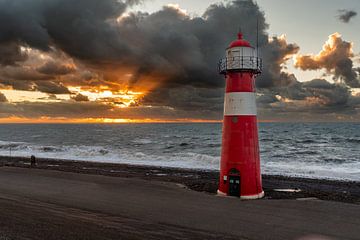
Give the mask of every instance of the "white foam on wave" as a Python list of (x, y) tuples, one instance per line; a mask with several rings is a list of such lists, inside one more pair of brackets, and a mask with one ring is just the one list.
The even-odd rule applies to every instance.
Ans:
[[(169, 167), (204, 169), (218, 169), (219, 165), (219, 157), (210, 156), (210, 155), (188, 152), (178, 152), (161, 155), (150, 155), (143, 152), (136, 152), (125, 150), (116, 150), (109, 148), (98, 146), (50, 146), (27, 145), (26, 143), (22, 143), (22, 147), (17, 149), (14, 148), (12, 152), (12, 156), (26, 157), (32, 155), (34, 155), (40, 158), (48, 158), (87, 161), (114, 163), (122, 163), (140, 165), (151, 165)], [(0, 147), (0, 155), (5, 156), (9, 156), (9, 151), (7, 148), (1, 149)], [(140, 141), (144, 143), (146, 141)]]
[[(43, 146), (33, 145), (22, 142), (12, 142), (0, 141), (0, 155), (9, 156), (11, 148), (11, 155), (26, 157), (33, 155), (42, 158), (50, 158), (111, 163), (121, 163), (139, 165), (145, 165), (184, 168), (214, 170), (219, 169), (220, 156), (214, 156), (187, 151), (182, 151), (166, 153), (156, 155), (130, 149), (115, 149), (98, 146)], [(339, 164), (331, 163), (326, 163), (307, 161), (286, 161), (282, 160), (276, 161), (266, 161), (266, 159), (262, 161), (262, 169), (263, 173), (271, 175), (280, 175), (319, 178), (336, 179), (342, 179), (360, 181), (360, 162), (347, 162)], [(147, 144), (147, 141), (140, 141), (144, 144)]]
[(133, 143), (138, 144), (149, 144), (153, 143), (153, 140), (148, 138), (142, 138), (140, 139), (136, 139), (132, 141)]
[(345, 180), (360, 181), (360, 162), (347, 163), (339, 164), (334, 164), (324, 163), (324, 164), (312, 162), (286, 162), (282, 161), (276, 162), (273, 161), (269, 162), (263, 162), (262, 167), (263, 173), (271, 175), (281, 175), (302, 177), (306, 177), (322, 179), (330, 179)]

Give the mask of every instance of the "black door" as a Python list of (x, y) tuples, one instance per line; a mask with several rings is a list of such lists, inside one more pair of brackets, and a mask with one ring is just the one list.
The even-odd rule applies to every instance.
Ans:
[(240, 176), (229, 176), (229, 195), (232, 196), (240, 197)]

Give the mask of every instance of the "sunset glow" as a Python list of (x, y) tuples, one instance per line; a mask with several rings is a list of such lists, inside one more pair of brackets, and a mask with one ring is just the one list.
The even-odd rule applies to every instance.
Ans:
[(71, 92), (76, 95), (76, 94), (80, 94), (87, 97), (91, 101), (96, 101), (115, 105), (116, 106), (122, 108), (126, 107), (130, 107), (130, 106), (138, 103), (138, 101), (146, 94), (143, 92), (139, 92), (123, 90), (124, 91), (118, 91), (104, 90), (108, 88), (97, 88), (84, 90), (83, 91), (81, 87), (68, 87)]
[[(246, 19), (241, 27), (244, 39), (254, 46), (258, 37), (260, 49), (259, 56), (263, 63), (263, 73), (256, 78), (257, 98), (257, 110), (260, 121), (284, 121), (302, 119), (317, 121), (332, 119), (353, 120), (360, 117), (359, 95), (360, 81), (359, 41), (355, 31), (351, 30), (358, 18), (354, 15), (344, 21), (330, 12), (324, 19), (333, 22), (326, 27), (320, 27), (295, 13), (291, 18), (304, 20), (295, 26), (283, 15), (279, 15), (268, 1), (229, 1), (225, 3), (187, 1), (178, 3), (162, 1), (149, 8), (152, 4), (141, 1), (122, 1), (105, 0), (93, 5), (85, 1), (75, 6), (65, 6), (58, 18), (50, 18), (45, 12), (57, 9), (52, 1), (46, 6), (34, 5), (34, 9), (28, 9), (24, 15), (3, 14), (9, 22), (18, 18), (19, 25), (3, 26), (3, 39), (9, 39), (0, 43), (0, 122), (89, 122), (112, 123), (145, 122), (222, 121), (225, 80), (217, 71), (217, 63), (225, 54), (226, 47), (237, 38), (238, 23)], [(13, 13), (22, 12), (22, 4), (9, 6)], [(250, 14), (259, 18), (249, 18)], [(54, 22), (47, 26), (44, 22)], [(289, 8), (292, 4), (283, 4)], [(221, 25), (222, 31), (216, 31)]]
[(53, 118), (43, 117), (35, 119), (23, 118), (13, 117), (8, 118), (0, 118), (0, 123), (51, 123), (49, 124), (55, 123), (84, 124), (90, 123), (107, 124), (135, 123), (187, 123), (185, 122), (194, 123), (220, 123), (220, 120), (213, 120), (191, 119), (146, 119), (148, 118), (142, 119), (122, 119), (100, 118), (89, 118), (79, 119), (57, 118)]

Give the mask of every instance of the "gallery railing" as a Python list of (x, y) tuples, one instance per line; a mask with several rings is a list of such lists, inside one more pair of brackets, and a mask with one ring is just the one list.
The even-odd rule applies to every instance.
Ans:
[(224, 74), (228, 72), (237, 71), (252, 72), (256, 74), (257, 74), (261, 73), (262, 69), (262, 59), (258, 57), (248, 56), (239, 56), (235, 57), (227, 58), (219, 60), (218, 69), (219, 73)]

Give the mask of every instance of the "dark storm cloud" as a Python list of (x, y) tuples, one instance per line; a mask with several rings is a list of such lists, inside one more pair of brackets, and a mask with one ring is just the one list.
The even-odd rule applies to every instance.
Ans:
[(356, 12), (352, 10), (348, 10), (342, 9), (343, 10), (338, 10), (339, 16), (338, 14), (338, 19), (343, 22), (345, 23), (349, 23), (349, 21), (357, 15), (357, 12)]
[(27, 91), (33, 91), (33, 83), (29, 81), (14, 80), (10, 80), (6, 79), (0, 81), (0, 87), (5, 87), (3, 86), (9, 87), (9, 86), (13, 88), (13, 89)]
[(46, 93), (55, 94), (69, 94), (70, 92), (63, 84), (55, 80), (55, 75), (49, 75), (41, 73), (35, 69), (27, 67), (15, 66), (9, 66), (0, 68), (0, 84), (6, 86), (10, 86), (13, 90), (34, 91), (38, 91)]
[(8, 101), (5, 95), (4, 94), (0, 92), (0, 103), (7, 102)]
[[(240, 26), (246, 38), (254, 45), (256, 41), (256, 27), (259, 26), (259, 44), (264, 54), (265, 70), (264, 74), (258, 81), (258, 87), (269, 87), (284, 84), (290, 81), (292, 76), (283, 72), (281, 67), (287, 57), (297, 52), (299, 48), (293, 44), (287, 44), (285, 40), (273, 37), (269, 42), (266, 31), (268, 27), (265, 21), (264, 14), (252, 0), (238, 0), (223, 4), (211, 5), (202, 17), (192, 18), (186, 15), (180, 10), (170, 6), (152, 14), (137, 12), (122, 17), (115, 21), (126, 10), (126, 4), (136, 4), (140, 1), (130, 1), (126, 3), (113, 0), (97, 1), (93, 0), (89, 1), (51, 0), (46, 1), (34, 0), (23, 1), (16, 0), (0, 9), (8, 9), (22, 14), (6, 16), (14, 18), (18, 24), (17, 28), (30, 30), (25, 35), (24, 31), (14, 31), (10, 34), (3, 34), (3, 39), (20, 41), (32, 47), (47, 50), (53, 44), (72, 57), (79, 59), (90, 66), (101, 71), (106, 64), (114, 68), (131, 68), (134, 76), (129, 80), (130, 88), (144, 83), (142, 79), (151, 74), (154, 78), (163, 79), (158, 85), (164, 92), (172, 88), (191, 86), (201, 89), (210, 88), (221, 88), (225, 85), (223, 79), (217, 72), (217, 63), (220, 57), (224, 56), (225, 49), (231, 40), (235, 39), (237, 30)], [(43, 73), (49, 73), (51, 69), (48, 65), (38, 69)], [(61, 75), (67, 69), (57, 69)], [(30, 15), (34, 21), (25, 21)], [(108, 79), (116, 82), (120, 79)], [(1, 5), (9, 2), (1, 1)], [(109, 74), (102, 74), (106, 76), (114, 76)], [(215, 29), (222, 29), (216, 33)], [(36, 38), (31, 33), (37, 34)], [(25, 4), (13, 4), (17, 2)]]
[[(129, 89), (146, 87), (151, 81), (157, 85), (143, 98), (141, 103), (153, 106), (148, 108), (134, 107), (136, 114), (127, 110), (110, 112), (108, 105), (97, 103), (73, 101), (49, 106), (45, 104), (25, 104), (16, 106), (40, 115), (61, 116), (53, 111), (64, 111), (64, 116), (98, 116), (102, 113), (106, 116), (124, 115), (148, 114), (152, 116), (161, 116), (184, 117), (187, 113), (190, 118), (205, 116), (219, 118), (221, 115), (224, 80), (217, 72), (217, 62), (225, 53), (225, 49), (234, 38), (240, 26), (245, 37), (254, 46), (256, 42), (256, 27), (259, 26), (259, 45), (264, 61), (264, 73), (257, 80), (257, 85), (264, 94), (259, 98), (260, 106), (291, 111), (296, 108), (296, 104), (303, 104), (303, 110), (324, 107), (332, 110), (346, 106), (354, 109), (354, 102), (345, 87), (334, 85), (330, 87), (315, 81), (308, 84), (302, 83), (284, 69), (286, 61), (299, 52), (299, 47), (286, 41), (284, 37), (273, 37), (269, 39), (264, 14), (253, 0), (237, 0), (211, 5), (201, 17), (190, 17), (175, 7), (167, 6), (155, 13), (133, 12), (124, 14), (127, 7), (142, 2), (138, 0), (119, 1), (115, 0), (0, 0), (0, 48), (11, 44), (12, 48), (7, 61), (0, 60), (0, 65), (12, 65), (27, 60), (25, 56), (19, 56), (21, 45), (49, 53), (55, 49), (72, 59), (85, 69), (78, 70), (76, 65), (64, 65), (50, 61), (34, 68), (17, 68), (15, 73), (7, 66), (0, 69), (0, 84), (11, 86), (16, 89), (37, 90), (51, 94), (70, 93), (66, 86), (85, 86), (94, 87), (102, 85), (115, 89), (126, 84)], [(324, 62), (318, 62), (306, 55), (303, 60), (317, 64), (316, 69), (325, 68), (337, 78), (342, 78), (349, 87), (358, 86), (350, 56), (346, 51), (350, 49), (349, 43), (343, 41), (338, 45), (343, 51), (336, 52), (346, 54), (328, 56)], [(303, 69), (315, 69), (306, 64), (298, 66)], [(85, 114), (80, 110), (82, 104), (89, 111)], [(129, 72), (129, 78), (123, 78)], [(153, 113), (160, 110), (161, 114)], [(288, 104), (284, 99), (290, 100)]]
[(50, 75), (65, 75), (71, 73), (72, 73), (76, 70), (74, 66), (65, 64), (57, 63), (55, 61), (51, 61), (47, 62), (38, 68), (37, 69), (38, 72), (43, 74)]
[(325, 121), (334, 121), (339, 120), (338, 117), (342, 120), (350, 120), (352, 121), (360, 117), (360, 95), (352, 95), (350, 89), (344, 85), (329, 82), (323, 79), (315, 79), (307, 82), (302, 82), (294, 81), (286, 87), (280, 87), (269, 89), (262, 89), (257, 102), (259, 108), (260, 118), (271, 119), (287, 119), (296, 121), (300, 121), (314, 119)]
[(53, 94), (70, 94), (71, 92), (64, 86), (60, 83), (59, 83), (52, 81), (37, 81), (36, 83), (35, 81), (34, 90), (35, 90), (46, 93)]
[(67, 94), (72, 93), (65, 86), (60, 83), (54, 81), (44, 80), (31, 81), (17, 80), (11, 80), (7, 79), (9, 80), (2, 80), (0, 81), (0, 85), (13, 87), (12, 88), (12, 89), (25, 91), (40, 91), (45, 93), (54, 94)]
[[(116, 67), (131, 67), (136, 69), (130, 84), (136, 84), (144, 75), (161, 73), (165, 78), (167, 85), (190, 85), (204, 87), (220, 87), (224, 84), (216, 72), (216, 64), (220, 56), (224, 56), (224, 50), (230, 39), (234, 39), (237, 28), (241, 25), (244, 33), (253, 43), (255, 39), (256, 19), (258, 15), (260, 30), (260, 41), (263, 45), (267, 40), (265, 19), (263, 14), (255, 3), (249, 0), (243, 1), (235, 1), (229, 4), (212, 5), (206, 12), (203, 17), (191, 18), (174, 7), (165, 7), (161, 10), (152, 14), (144, 13), (132, 13), (127, 17), (120, 18), (119, 22), (115, 20), (124, 13), (128, 4), (136, 4), (140, 1), (130, 1), (124, 2), (113, 0), (96, 1), (92, 0), (81, 0), (77, 1), (63, 0), (14, 0), (10, 1), (0, 0), (0, 43), (12, 41), (42, 50), (47, 51), (54, 45), (74, 58), (79, 59), (91, 66), (100, 69), (105, 65), (112, 65)], [(221, 29), (220, 33), (214, 33), (214, 29)]]
[(283, 66), (286, 62), (292, 56), (298, 52), (300, 48), (295, 44), (287, 44), (285, 37), (272, 37), (269, 41), (263, 48), (262, 54), (264, 59), (264, 64), (263, 68), (264, 70), (260, 78), (257, 82), (257, 86), (261, 88), (265, 88), (277, 86), (285, 86), (289, 84), (294, 80), (294, 75), (283, 72)]
[(71, 97), (71, 99), (75, 100), (77, 102), (88, 102), (89, 100), (90, 99), (86, 96), (79, 93), (79, 94), (76, 95)]
[[(47, 34), (43, 41), (48, 44), (39, 49), (48, 49), (52, 43), (71, 56), (82, 61), (93, 69), (104, 69), (104, 65), (111, 65), (114, 69), (124, 67), (134, 69), (132, 77), (129, 82), (131, 88), (144, 84), (143, 79), (149, 75), (160, 76), (161, 81), (156, 89), (147, 96), (144, 102), (184, 109), (194, 108), (200, 106), (210, 109), (221, 106), (221, 98), (217, 92), (223, 93), (224, 80), (217, 72), (217, 63), (220, 57), (224, 56), (225, 49), (231, 40), (235, 40), (237, 29), (241, 26), (243, 32), (248, 40), (255, 44), (257, 20), (258, 20), (260, 46), (280, 49), (285, 52), (278, 55), (284, 56), (291, 52), (293, 47), (288, 47), (285, 41), (273, 41), (272, 45), (268, 44), (267, 27), (263, 13), (253, 1), (234, 1), (228, 4), (211, 5), (202, 17), (191, 18), (174, 7), (165, 7), (161, 10), (152, 14), (138, 12), (122, 17), (118, 22), (114, 20), (122, 14), (126, 6), (122, 3), (114, 1), (101, 1), (100, 14), (97, 6), (87, 1), (77, 1), (74, 7), (73, 1), (62, 1), (60, 6), (58, 1), (52, 0), (43, 5), (37, 13), (41, 14), (42, 22), (41, 26), (46, 29)], [(288, 77), (286, 74), (282, 75), (281, 68), (276, 66), (281, 61), (272, 50), (268, 50), (271, 61), (267, 61), (271, 71), (266, 77), (259, 79), (260, 84), (264, 80), (264, 86), (273, 86), (281, 74), (281, 81)], [(215, 95), (208, 99), (200, 97), (210, 92)], [(186, 97), (180, 97), (181, 93), (186, 93)], [(221, 29), (221, 32), (214, 32), (214, 29)], [(37, 47), (29, 42), (30, 46)], [(215, 98), (218, 102), (214, 105)], [(109, 79), (115, 81), (119, 79)]]
[[(102, 1), (92, 0), (0, 0), (0, 50), (1, 56), (0, 65), (12, 65), (27, 60), (26, 55), (20, 51), (20, 46), (28, 47), (49, 53), (55, 52), (65, 52), (69, 57), (81, 60), (90, 66), (100, 70), (106, 65), (120, 66), (129, 51), (128, 43), (123, 40), (116, 25), (116, 18), (123, 14), (127, 6), (131, 6), (143, 1), (129, 0), (125, 2), (114, 0), (106, 0)], [(73, 73), (75, 66), (65, 65), (51, 61), (33, 69), (28, 66), (23, 69), (17, 69), (11, 74), (8, 69), (5, 75), (0, 76), (0, 81), (4, 84), (12, 86), (14, 89), (31, 90), (32, 83), (20, 83), (16, 80), (34, 81), (39, 80), (51, 80), (58, 76)], [(54, 86), (54, 83), (44, 84), (37, 89), (48, 89), (48, 85)], [(73, 80), (78, 76), (72, 76)], [(83, 80), (80, 75), (79, 81)]]
[(3, 79), (16, 80), (33, 81), (42, 80), (53, 80), (54, 78), (55, 77), (51, 76), (40, 73), (34, 69), (26, 67), (18, 67), (8, 66), (10, 67), (5, 67), (0, 69), (0, 83), (5, 80)]
[(323, 105), (328, 106), (335, 107), (339, 106), (339, 107), (347, 105), (351, 96), (351, 94), (349, 90), (349, 88), (336, 84), (332, 84), (323, 79), (315, 79), (313, 80), (308, 82), (304, 82), (303, 85), (306, 90), (314, 97), (321, 99)]
[[(145, 104), (154, 104), (157, 98), (158, 103), (181, 109), (186, 109), (198, 107), (215, 110), (221, 112), (224, 80), (216, 71), (216, 64), (220, 57), (224, 56), (225, 50), (229, 43), (235, 39), (236, 27), (241, 26), (245, 36), (255, 47), (256, 43), (256, 36), (257, 16), (259, 23), (259, 43), (264, 60), (264, 74), (257, 79), (257, 86), (264, 88), (286, 85), (295, 79), (293, 75), (285, 73), (282, 66), (292, 55), (298, 53), (299, 47), (295, 44), (288, 44), (284, 38), (276, 37), (269, 39), (266, 33), (267, 25), (264, 18), (264, 14), (253, 1), (235, 1), (225, 5), (211, 5), (202, 18), (191, 19), (172, 8), (166, 8), (159, 12), (147, 17), (145, 29), (150, 27), (146, 25), (155, 26), (166, 25), (162, 29), (175, 31), (175, 34), (162, 32), (163, 37), (152, 42), (161, 43), (154, 53), (155, 57), (162, 47), (167, 50), (163, 52), (169, 54), (162, 69), (168, 69), (173, 65), (182, 70), (176, 71), (160, 86), (143, 99)], [(207, 99), (198, 96), (204, 92), (211, 92), (212, 96)], [(171, 24), (169, 20), (176, 17), (178, 21), (172, 20), (173, 29), (165, 24)], [(214, 33), (214, 29), (221, 29), (220, 33)], [(173, 41), (168, 37), (176, 35)], [(175, 49), (171, 46), (183, 46)], [(175, 59), (175, 64), (170, 63)], [(173, 92), (178, 92), (179, 97)], [(191, 56), (190, 61), (187, 56)], [(158, 60), (154, 64), (159, 64)], [(171, 91), (171, 87), (176, 88)], [(181, 94), (185, 95), (181, 99)]]
[(91, 0), (79, 0), (75, 1), (69, 0), (0, 0), (0, 43), (6, 41), (14, 41), (21, 42), (35, 48), (43, 50), (49, 50), (51, 42), (80, 57), (87, 57), (86, 52), (94, 51), (94, 54), (88, 56), (95, 56), (102, 50), (105, 54), (111, 51), (107, 51), (112, 47), (111, 40), (114, 40), (115, 29), (112, 29), (109, 24), (105, 24), (107, 19), (120, 15), (126, 8), (126, 4), (115, 0), (107, 0), (103, 1)]
[[(240, 26), (246, 38), (254, 45), (256, 41), (256, 27), (259, 26), (259, 43), (264, 59), (264, 73), (257, 82), (259, 87), (270, 87), (287, 84), (292, 81), (293, 76), (284, 72), (281, 67), (291, 55), (297, 53), (300, 48), (295, 44), (288, 44), (284, 38), (273, 37), (270, 41), (266, 32), (268, 26), (265, 21), (264, 13), (260, 10), (257, 4), (251, 0), (237, 0), (222, 4), (215, 4), (210, 6), (202, 17), (191, 18), (175, 7), (168, 6), (157, 12), (151, 14), (140, 12), (130, 13), (119, 18), (125, 11), (128, 5), (137, 4), (142, 1), (90, 0), (0, 0), (0, 43), (8, 42), (21, 43), (47, 52), (53, 46), (63, 51), (72, 57), (80, 60), (93, 69), (100, 71), (104, 69), (104, 65), (110, 66), (114, 69), (123, 68), (130, 68), (134, 75), (129, 81), (130, 87), (143, 84), (142, 80), (146, 75), (162, 76), (160, 87), (166, 87), (191, 86), (203, 88), (218, 88), (223, 87), (224, 83), (221, 77), (217, 74), (217, 62), (224, 52), (230, 41), (235, 38), (236, 31)], [(52, 71), (61, 74), (67, 73), (69, 69), (57, 68), (49, 62), (47, 66), (40, 67), (39, 71), (46, 74)], [(351, 78), (348, 74), (349, 63), (343, 60), (339, 65), (338, 73)], [(112, 78), (114, 74), (103, 74)], [(118, 78), (108, 80), (118, 82)], [(109, 66), (105, 71), (112, 71)]]
[(4, 66), (17, 64), (15, 63), (20, 62), (27, 60), (27, 54), (22, 52), (19, 45), (16, 43), (12, 42), (6, 43), (7, 42), (0, 44), (0, 66), (2, 65)]
[(218, 89), (202, 88), (198, 88), (187, 86), (188, 87), (168, 88), (159, 88), (155, 90), (150, 94), (145, 96), (141, 103), (146, 105), (157, 106), (167, 106), (172, 108), (176, 110), (193, 111), (210, 111), (218, 112), (220, 118), (221, 114), (223, 105), (223, 91)]
[[(202, 17), (191, 18), (185, 14), (180, 10), (170, 6), (152, 14), (134, 13), (123, 19), (119, 24), (119, 29), (129, 40), (133, 40), (135, 48), (132, 57), (128, 61), (138, 65), (135, 76), (132, 80), (132, 84), (141, 83), (141, 76), (153, 71), (160, 72), (165, 75), (165, 80), (163, 84), (167, 87), (173, 87), (189, 85), (202, 88), (212, 88), (221, 87), (225, 84), (217, 72), (217, 63), (220, 57), (224, 56), (225, 50), (229, 43), (236, 38), (237, 29), (241, 26), (244, 33), (247, 38), (254, 43), (256, 38), (256, 26), (257, 16), (259, 19), (260, 41), (263, 45), (267, 40), (267, 35), (264, 33), (267, 27), (263, 14), (255, 3), (251, 1), (234, 1), (229, 4), (211, 5)], [(215, 29), (222, 29), (216, 33)]]

